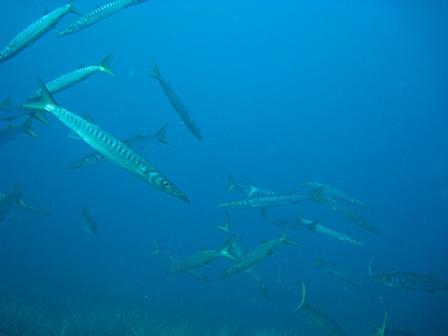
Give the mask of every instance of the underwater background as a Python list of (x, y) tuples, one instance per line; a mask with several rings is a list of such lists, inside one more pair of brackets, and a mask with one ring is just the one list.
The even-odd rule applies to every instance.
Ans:
[[(191, 205), (162, 193), (109, 162), (88, 169), (67, 169), (71, 162), (93, 150), (85, 143), (68, 137), (69, 129), (50, 115), (48, 126), (33, 121), (36, 139), (24, 135), (0, 147), (0, 193), (10, 192), (20, 180), (23, 197), (49, 210), (53, 216), (40, 216), (17, 210), (0, 228), (0, 332), (9, 335), (78, 335), (77, 326), (90, 324), (96, 335), (205, 335), (319, 335), (319, 329), (309, 323), (305, 314), (294, 310), (300, 300), (299, 286), (284, 286), (278, 274), (291, 283), (306, 282), (307, 298), (336, 320), (349, 335), (373, 335), (372, 322), (379, 326), (386, 311), (392, 327), (407, 330), (416, 335), (448, 336), (448, 295), (384, 287), (368, 281), (366, 286), (355, 286), (314, 265), (316, 258), (324, 258), (358, 279), (367, 280), (370, 260), (404, 271), (430, 274), (447, 282), (448, 130), (447, 1), (321, 1), (235, 1), (144, 1), (71, 36), (56, 38), (57, 31), (77, 18), (73, 14), (64, 18), (55, 29), (12, 59), (0, 64), (1, 96), (22, 104), (38, 86), (37, 76), (48, 81), (81, 65), (95, 64), (113, 51), (111, 67), (116, 77), (100, 74), (55, 96), (58, 104), (80, 115), (87, 113), (103, 128), (119, 138), (154, 132), (168, 122), (167, 135), (172, 145), (152, 143), (140, 153), (173, 180), (188, 195)], [(255, 267), (269, 291), (269, 300), (262, 296), (247, 275), (219, 278), (229, 262), (221, 259), (200, 270), (212, 279), (208, 284), (183, 274), (171, 274), (167, 259), (152, 255), (154, 238), (182, 257), (206, 248), (219, 248), (228, 237), (217, 229), (225, 212), (218, 204), (242, 198), (226, 192), (228, 172), (266, 189), (290, 192), (301, 190), (304, 179), (318, 180), (356, 196), (369, 206), (359, 212), (380, 230), (379, 235), (363, 231), (327, 207), (309, 202), (269, 209), (267, 219), (254, 209), (229, 209), (232, 229), (247, 249), (283, 233), (269, 218), (307, 217), (357, 238), (365, 244), (359, 247), (324, 238), (306, 230), (289, 230), (288, 234), (300, 247), (282, 246)], [(4, 45), (22, 29), (51, 9), (65, 5), (65, 1), (1, 1), (0, 45)], [(188, 132), (156, 81), (149, 74), (155, 61), (201, 128), (203, 140), (199, 141)], [(81, 211), (86, 204), (98, 225), (97, 235), (87, 233)], [(104, 1), (75, 1), (76, 10), (84, 14)], [(157, 332), (139, 332), (135, 326), (144, 323), (164, 326)], [(109, 330), (114, 323), (126, 326), (123, 330)]]

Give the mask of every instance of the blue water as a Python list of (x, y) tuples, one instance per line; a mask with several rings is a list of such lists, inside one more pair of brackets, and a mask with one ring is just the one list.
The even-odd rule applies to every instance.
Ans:
[[(125, 10), (79, 33), (58, 39), (55, 33), (77, 18), (68, 14), (55, 29), (12, 59), (0, 65), (1, 99), (8, 96), (20, 104), (37, 88), (36, 75), (48, 81), (79, 66), (95, 64), (110, 52), (115, 52), (111, 66), (117, 78), (101, 73), (55, 96), (58, 104), (80, 115), (89, 112), (100, 126), (121, 139), (139, 133), (152, 133), (167, 122), (171, 146), (154, 143), (140, 153), (189, 195), (189, 205), (155, 189), (110, 162), (84, 170), (68, 170), (67, 165), (92, 150), (87, 144), (67, 137), (69, 130), (53, 116), (48, 126), (35, 122), (37, 140), (24, 135), (0, 147), (0, 193), (9, 192), (19, 180), (26, 200), (51, 210), (53, 217), (38, 216), (18, 210), (0, 229), (0, 303), (6, 307), (13, 302), (58, 319), (100, 312), (113, 315), (117, 311), (140, 311), (173, 324), (183, 320), (199, 329), (217, 330), (226, 326), (233, 335), (248, 335), (271, 328), (300, 335), (319, 335), (319, 330), (308, 322), (304, 313), (292, 311), (300, 299), (299, 293), (278, 283), (277, 274), (280, 268), (289, 282), (306, 281), (309, 298), (352, 335), (368, 335), (374, 332), (369, 322), (379, 324), (387, 310), (391, 328), (410, 330), (417, 335), (448, 335), (448, 295), (387, 288), (371, 283), (365, 288), (357, 288), (312, 265), (316, 257), (324, 257), (355, 277), (367, 279), (370, 259), (403, 271), (429, 273), (448, 282), (446, 255), (448, 187), (447, 78), (448, 5), (443, 1), (234, 1), (149, 1)], [(271, 295), (268, 301), (260, 295), (247, 274), (219, 280), (218, 276), (229, 264), (223, 259), (202, 270), (213, 280), (205, 284), (182, 274), (169, 274), (167, 259), (151, 256), (153, 238), (182, 256), (221, 245), (227, 237), (215, 228), (225, 212), (216, 205), (242, 196), (225, 192), (228, 171), (273, 191), (297, 191), (306, 177), (331, 185), (363, 200), (370, 208), (358, 211), (382, 232), (378, 236), (362, 230), (329, 208), (309, 202), (268, 211), (273, 218), (301, 215), (346, 233), (365, 243), (361, 248), (320, 237), (306, 230), (290, 232), (301, 248), (283, 246), (256, 267)], [(47, 10), (63, 5), (64, 1), (21, 1), (1, 0), (0, 47)], [(263, 240), (279, 237), (282, 231), (254, 210), (230, 210), (233, 229), (247, 247), (255, 247)], [(200, 127), (204, 140), (198, 142), (183, 125), (156, 81), (148, 75), (155, 60)], [(100, 227), (97, 236), (87, 234), (80, 212), (85, 203)], [(76, 1), (77, 10), (84, 13), (103, 1)], [(6, 324), (0, 313), (0, 333)]]

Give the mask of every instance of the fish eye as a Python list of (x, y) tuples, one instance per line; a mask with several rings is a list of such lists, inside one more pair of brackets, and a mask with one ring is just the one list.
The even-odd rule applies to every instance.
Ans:
[(163, 181), (162, 184), (163, 187), (168, 188), (170, 185), (171, 184), (167, 181)]

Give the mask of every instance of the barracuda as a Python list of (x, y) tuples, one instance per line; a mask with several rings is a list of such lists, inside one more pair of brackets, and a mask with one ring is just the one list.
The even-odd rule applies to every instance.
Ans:
[[(20, 194), (20, 186), (17, 193), (16, 192), (15, 202), (14, 206), (19, 209), (40, 215), (51, 216), (51, 214), (48, 210), (29, 204)], [(4, 200), (12, 201), (14, 198), (9, 196), (12, 194), (0, 194), (0, 204), (3, 204)], [(12, 207), (8, 209), (11, 210)], [(8, 199), (8, 197), (10, 197), (9, 200)]]
[(189, 203), (187, 196), (172, 183), (164, 175), (148, 162), (133, 151), (125, 144), (98, 126), (63, 108), (56, 105), (51, 95), (41, 81), (40, 86), (42, 91), (42, 95), (39, 101), (25, 104), (24, 107), (30, 109), (49, 112), (55, 116), (63, 123), (73, 131), (83, 140), (98, 152), (117, 164), (129, 172), (162, 191)]
[(16, 139), (16, 137), (22, 134), (26, 134), (34, 138), (37, 136), (35, 132), (32, 127), (32, 119), (30, 116), (22, 125), (18, 126), (8, 125), (7, 127), (0, 129), (0, 146)]
[(229, 192), (235, 190), (237, 191), (244, 196), (248, 198), (264, 196), (271, 195), (275, 195), (278, 193), (273, 191), (260, 188), (254, 185), (246, 179), (245, 180), (245, 181), (241, 183), (237, 183), (233, 177), (229, 172), (228, 174), (228, 178), (227, 183), (228, 181), (227, 190)]
[(102, 5), (96, 8), (90, 12), (84, 15), (79, 19), (68, 27), (59, 33), (58, 36), (63, 36), (71, 34), (83, 30), (88, 27), (114, 14), (127, 7), (145, 2), (147, 0), (116, 0)]
[[(252, 279), (254, 281), (257, 288), (261, 295), (267, 299), (269, 299), (269, 294), (267, 288), (263, 282), (261, 277), (255, 269), (256, 268), (250, 268), (245, 271)], [(218, 229), (230, 235), (234, 235), (233, 234), (230, 227), (230, 218), (227, 212), (226, 212), (223, 219), (222, 223), (216, 226)], [(243, 256), (244, 252), (239, 243), (235, 240), (232, 245), (230, 250), (231, 254), (233, 254), (237, 260)]]
[(236, 201), (224, 203), (218, 205), (219, 207), (234, 208), (264, 208), (278, 206), (293, 205), (304, 200), (310, 199), (308, 195), (299, 194), (291, 193), (286, 194), (278, 194), (262, 196), (257, 197), (253, 197), (243, 200)]
[(188, 111), (172, 88), (168, 82), (161, 74), (157, 64), (154, 64), (153, 68), (151, 72), (151, 76), (157, 80), (171, 104), (176, 111), (183, 122), (188, 129), (198, 140), (202, 140), (202, 136), (200, 131), (198, 127), (191, 117)]
[(222, 275), (221, 273), (221, 277), (226, 277), (234, 275), (240, 273), (249, 269), (262, 260), (273, 253), (273, 250), (281, 245), (286, 244), (297, 246), (299, 245), (287, 237), (287, 232), (286, 229), (281, 237), (267, 241), (261, 244), (253, 249), (246, 252), (226, 269)]
[(11, 58), (30, 45), (41, 37), (55, 26), (66, 14), (71, 13), (77, 14), (73, 7), (73, 3), (69, 3), (50, 12), (33, 23), (25, 29), (9, 42), (9, 43), (0, 53), (0, 63), (5, 61)]
[(319, 190), (319, 192), (328, 197), (331, 197), (337, 200), (342, 201), (356, 206), (363, 207), (367, 207), (363, 202), (356, 198), (347, 194), (346, 193), (331, 186), (321, 183), (313, 181), (306, 179), (303, 184), (303, 185)]
[[(158, 141), (165, 144), (169, 144), (170, 143), (165, 134), (166, 132), (167, 125), (165, 125), (154, 134), (152, 135), (137, 135), (127, 139), (123, 140), (126, 145), (134, 149), (142, 149), (154, 141)], [(80, 159), (72, 163), (69, 167), (73, 169), (91, 167), (99, 164), (106, 161), (106, 157), (100, 153), (95, 151), (86, 155)]]
[[(64, 90), (82, 81), (99, 72), (106, 73), (114, 77), (114, 73), (110, 69), (109, 65), (112, 55), (113, 54), (108, 54), (99, 64), (80, 68), (65, 74), (45, 84), (48, 90), (52, 94), (54, 94)], [(39, 88), (29, 100), (34, 100), (40, 98), (42, 94), (41, 90)]]
[(302, 300), (299, 304), (295, 309), (296, 311), (300, 310), (306, 313), (311, 323), (321, 330), (324, 335), (329, 336), (346, 336), (345, 332), (339, 324), (326, 313), (321, 310), (320, 308), (315, 305), (309, 304), (306, 300), (306, 288), (304, 283), (302, 283)]

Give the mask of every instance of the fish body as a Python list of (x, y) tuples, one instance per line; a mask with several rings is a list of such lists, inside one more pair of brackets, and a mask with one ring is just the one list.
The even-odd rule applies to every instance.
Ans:
[(292, 245), (297, 246), (298, 244), (288, 238), (285, 231), (282, 237), (270, 240), (262, 243), (253, 249), (249, 250), (245, 253), (227, 268), (221, 276), (224, 277), (231, 276), (249, 269), (262, 260), (273, 253), (273, 250), (283, 244), (288, 244)]
[[(148, 145), (156, 140), (162, 143), (168, 144), (170, 142), (166, 139), (165, 132), (167, 125), (165, 125), (158, 131), (153, 135), (138, 135), (122, 140), (126, 145), (133, 149), (144, 149)], [(77, 168), (85, 168), (94, 166), (106, 161), (106, 157), (100, 153), (95, 151), (84, 156), (80, 159), (72, 163), (69, 167), (74, 169)]]
[(230, 249), (235, 239), (234, 237), (230, 237), (226, 242), (221, 249), (217, 249), (205, 250), (199, 252), (191, 255), (171, 265), (170, 271), (174, 273), (185, 272), (207, 265), (218, 258), (223, 257), (231, 260), (235, 260), (235, 257), (230, 253)]
[(310, 304), (306, 301), (306, 290), (305, 285), (306, 284), (302, 283), (302, 299), (301, 303), (297, 306), (295, 310), (300, 310), (306, 313), (311, 323), (315, 325), (319, 329), (323, 335), (328, 336), (345, 336), (347, 335), (340, 325), (332, 318), (318, 307), (316, 305)]
[(325, 204), (335, 211), (340, 213), (352, 222), (363, 229), (376, 234), (380, 233), (378, 229), (374, 226), (367, 222), (367, 220), (360, 215), (355, 211), (351, 209), (346, 205), (331, 197), (325, 195), (319, 189), (311, 194), (311, 199), (316, 202), (321, 204)]
[(98, 226), (96, 222), (93, 217), (89, 213), (86, 205), (84, 205), (82, 212), (82, 217), (85, 223), (86, 230), (91, 234), (96, 234), (98, 231)]
[[(174, 265), (178, 263), (178, 259), (170, 253), (162, 248), (158, 240), (154, 240), (154, 250), (151, 255), (161, 255), (165, 256), (168, 260), (170, 264), (170, 269)], [(192, 269), (185, 272), (185, 273), (200, 281), (209, 282), (209, 279), (201, 273), (196, 269)]]
[(2, 145), (11, 141), (14, 141), (19, 135), (26, 134), (32, 137), (36, 137), (36, 134), (32, 128), (32, 119), (30, 116), (23, 124), (19, 126), (8, 125), (7, 127), (0, 129), (0, 145)]
[(9, 43), (0, 53), (0, 63), (6, 61), (14, 56), (37, 40), (54, 27), (67, 13), (75, 13), (75, 11), (72, 3), (69, 3), (50, 12), (34, 22), (26, 28), (9, 42)]
[(363, 244), (343, 233), (334, 230), (318, 223), (318, 221), (316, 221), (306, 226), (308, 227), (307, 228), (316, 233), (327, 237), (331, 239), (335, 239), (344, 242), (357, 246), (362, 246)]
[(25, 201), (22, 197), (18, 197), (16, 200), (16, 207), (23, 210), (36, 214), (41, 215), (47, 216), (51, 216), (51, 213), (46, 209), (32, 205)]
[(17, 183), (13, 191), (3, 196), (0, 200), (0, 224), (3, 224), (9, 217), (14, 208), (15, 208), (17, 200), (20, 197), (21, 193), (21, 188), (20, 183)]
[[(261, 277), (254, 268), (250, 268), (245, 271), (253, 280), (255, 284), (261, 295), (268, 299), (269, 295), (267, 288), (263, 282)], [(231, 245), (229, 253), (233, 255), (235, 260), (237, 260), (243, 256), (244, 254), (243, 250), (236, 240)], [(221, 224), (216, 227), (226, 233), (232, 235), (230, 224), (230, 218), (228, 213), (226, 212), (224, 216), (223, 220)]]
[(157, 80), (168, 99), (175, 110), (185, 125), (189, 130), (198, 140), (202, 140), (202, 136), (200, 131), (198, 127), (191, 117), (189, 113), (185, 107), (180, 99), (170, 85), (164, 78), (161, 74), (158, 67), (155, 63), (152, 71), (151, 75)]
[(275, 195), (278, 193), (273, 191), (265, 189), (260, 188), (254, 185), (248, 181), (247, 180), (241, 183), (237, 183), (229, 172), (228, 176), (228, 180), (227, 191), (229, 192), (235, 190), (237, 191), (245, 197), (247, 198), (265, 196), (271, 195)]
[(265, 208), (278, 206), (293, 205), (298, 203), (304, 200), (309, 199), (308, 195), (297, 194), (293, 193), (288, 193), (286, 194), (282, 194), (268, 195), (248, 198), (243, 200), (235, 201), (224, 203), (218, 205), (219, 207), (232, 208)]
[[(91, 76), (99, 72), (106, 73), (110, 75), (114, 76), (113, 72), (111, 71), (109, 66), (112, 54), (108, 54), (99, 64), (83, 67), (62, 75), (59, 77), (45, 84), (48, 90), (52, 94), (54, 94), (64, 90), (80, 82), (85, 80)], [(41, 89), (38, 89), (30, 99), (31, 100), (35, 100), (41, 97), (42, 93)]]
[(64, 36), (75, 33), (79, 31), (83, 30), (92, 25), (114, 14), (127, 7), (141, 3), (145, 2), (147, 0), (116, 0), (104, 4), (96, 8), (90, 12), (84, 15), (65, 29), (58, 33), (58, 36)]
[(41, 83), (42, 95), (39, 101), (29, 103), (24, 105), (26, 108), (49, 112), (55, 116), (63, 123), (73, 131), (83, 140), (98, 152), (108, 159), (114, 162), (129, 172), (162, 191), (185, 201), (189, 202), (187, 196), (181, 191), (153, 166), (148, 162), (133, 151), (130, 147), (101, 128), (97, 125), (82, 118), (76, 114), (56, 105), (53, 99), (43, 83)]
[(423, 291), (431, 293), (439, 292), (440, 291), (444, 292), (448, 292), (448, 283), (438, 279), (429, 274), (421, 274), (413, 272), (386, 272), (384, 273), (378, 273), (370, 274), (369, 279), (370, 280), (386, 287), (399, 288), (408, 290)]
[(367, 207), (363, 202), (356, 198), (347, 194), (346, 193), (331, 186), (321, 183), (309, 180), (305, 180), (304, 185), (313, 188), (317, 190), (328, 197), (334, 198), (339, 201), (343, 201), (352, 205), (363, 207)]

